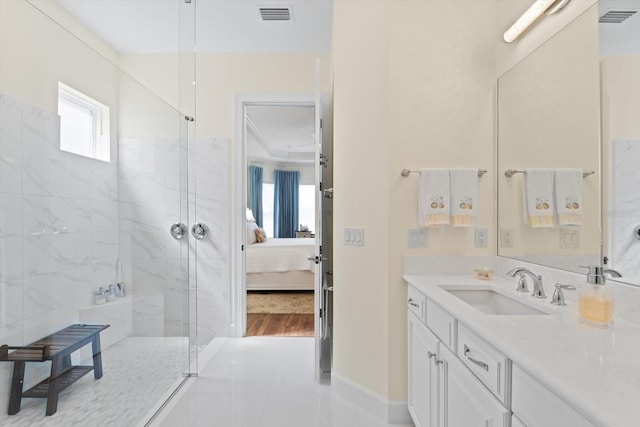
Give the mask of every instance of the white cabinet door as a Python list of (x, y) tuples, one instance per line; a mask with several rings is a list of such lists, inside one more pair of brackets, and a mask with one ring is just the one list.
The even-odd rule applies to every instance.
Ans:
[(417, 317), (409, 310), (408, 315), (408, 367), (409, 377), (408, 402), (409, 410), (416, 427), (436, 427), (438, 417), (437, 412), (438, 370), (432, 360), (437, 352), (438, 340)]
[(508, 427), (511, 416), (510, 412), (494, 397), (447, 347), (441, 344), (439, 348), (438, 362), (440, 362), (440, 401), (439, 405), (440, 419), (439, 427)]

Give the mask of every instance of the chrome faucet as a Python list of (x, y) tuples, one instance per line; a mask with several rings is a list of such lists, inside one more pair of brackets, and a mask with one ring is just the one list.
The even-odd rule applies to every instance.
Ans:
[[(537, 275), (525, 268), (514, 268), (507, 272), (507, 276), (512, 277), (516, 277), (517, 274), (521, 276), (525, 274), (532, 278), (534, 289), (532, 296), (536, 298), (544, 299), (546, 297), (543, 285), (542, 277), (541, 275)], [(519, 280), (519, 288), (521, 284)]]

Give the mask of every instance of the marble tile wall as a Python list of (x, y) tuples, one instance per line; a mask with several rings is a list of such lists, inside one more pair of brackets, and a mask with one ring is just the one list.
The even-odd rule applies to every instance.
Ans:
[[(228, 139), (215, 138), (195, 140), (189, 153), (191, 161), (188, 174), (179, 160), (184, 153), (179, 139), (121, 138), (119, 144), (120, 163), (119, 182), (120, 252), (123, 259), (123, 273), (133, 295), (133, 335), (138, 336), (180, 336), (187, 333), (187, 286), (197, 286), (197, 312), (199, 343), (207, 344), (214, 336), (228, 336), (230, 302), (229, 259), (229, 227)], [(169, 235), (169, 226), (175, 222), (182, 222), (190, 228), (196, 221), (209, 225), (210, 233), (207, 238), (196, 242), (192, 235), (178, 242)], [(188, 212), (180, 208), (188, 202)]]
[(640, 170), (638, 166), (640, 162), (640, 140), (615, 140), (612, 145), (613, 157), (611, 192), (611, 207), (605, 220), (609, 220), (610, 230), (610, 267), (619, 271), (623, 274), (624, 280), (631, 283), (640, 284), (640, 241), (635, 237), (634, 229), (640, 225)]
[[(117, 161), (108, 163), (71, 154), (59, 150), (59, 118), (56, 114), (36, 108), (4, 95), (0, 94), (0, 342), (15, 345), (26, 344), (79, 320), (79, 310), (93, 304), (93, 292), (97, 286), (115, 282), (115, 264), (118, 257), (118, 202)], [(10, 369), (10, 364), (0, 364), (0, 407), (6, 406)], [(37, 368), (28, 371), (27, 386), (42, 373)], [(112, 159), (116, 160), (116, 149), (112, 146)]]
[(196, 241), (192, 238), (191, 255), (195, 261), (197, 284), (197, 303), (198, 345), (206, 345), (215, 337), (228, 337), (231, 312), (230, 267), (230, 232), (231, 228), (230, 207), (229, 156), (230, 142), (228, 138), (197, 139), (194, 147), (191, 151), (195, 158), (190, 164), (189, 172), (192, 176), (191, 182), (196, 185), (189, 188), (190, 210), (195, 222), (201, 222), (209, 225), (210, 233), (207, 238)]

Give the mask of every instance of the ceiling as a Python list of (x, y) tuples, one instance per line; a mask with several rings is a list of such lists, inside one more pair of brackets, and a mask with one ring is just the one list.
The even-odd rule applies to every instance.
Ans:
[[(92, 30), (119, 53), (175, 53), (180, 51), (179, 36), (182, 31), (192, 32), (195, 26), (197, 51), (202, 53), (309, 52), (326, 52), (330, 51), (333, 0), (191, 0), (190, 4), (182, 0), (55, 0), (77, 19)], [(257, 7), (292, 7), (292, 21), (262, 21)]]
[(603, 55), (609, 55), (640, 54), (640, 0), (599, 0), (599, 17), (611, 10), (635, 10), (639, 12), (619, 24), (600, 24), (599, 28), (600, 46), (600, 53)]
[(247, 108), (247, 157), (252, 160), (256, 160), (285, 163), (313, 163), (315, 150), (314, 142), (315, 122), (315, 110), (313, 106), (252, 106)]

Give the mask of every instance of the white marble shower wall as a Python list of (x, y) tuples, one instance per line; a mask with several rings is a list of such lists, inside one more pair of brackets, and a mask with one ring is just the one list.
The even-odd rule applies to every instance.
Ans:
[[(59, 151), (59, 117), (54, 113), (31, 106), (0, 93), (0, 343), (15, 345), (27, 344), (47, 334), (79, 321), (79, 310), (92, 304), (95, 287), (114, 282), (118, 245), (117, 168), (115, 161), (108, 163)], [(0, 407), (5, 407), (10, 368), (9, 364), (0, 364)], [(112, 159), (117, 159), (115, 147), (112, 147)], [(31, 369), (32, 378), (41, 373)]]
[(640, 284), (640, 240), (635, 237), (634, 229), (640, 225), (640, 167), (640, 140), (614, 140), (612, 145), (613, 159), (611, 190), (611, 208), (607, 219), (610, 225), (610, 233), (611, 259), (610, 268), (618, 270), (623, 274), (625, 282)]
[[(123, 260), (123, 273), (133, 298), (133, 334), (137, 336), (180, 336), (186, 334), (187, 314), (186, 288), (189, 283), (186, 279), (190, 276), (192, 287), (197, 281), (198, 327), (199, 343), (207, 343), (215, 336), (226, 336), (228, 332), (230, 299), (229, 282), (229, 240), (228, 139), (200, 139), (192, 145), (189, 169), (189, 193), (186, 189), (187, 177), (180, 168), (181, 145), (179, 138), (121, 138), (119, 143), (120, 157), (119, 189), (120, 219), (120, 249)], [(189, 233), (188, 240), (178, 241), (172, 238), (169, 232), (170, 225), (181, 221), (190, 228), (197, 220), (210, 226), (210, 236), (197, 242)], [(189, 218), (182, 217), (181, 206), (188, 196)], [(189, 250), (189, 266), (184, 262), (188, 259), (184, 250)]]
[(229, 158), (230, 142), (229, 138), (198, 138), (191, 150), (189, 200), (190, 216), (193, 222), (205, 223), (210, 229), (209, 234), (205, 239), (199, 240), (191, 239), (191, 255), (195, 262), (191, 265), (196, 268), (191, 280), (197, 280), (197, 321), (198, 345), (206, 345), (215, 337), (228, 336), (231, 312), (230, 269), (230, 239), (231, 221), (229, 212), (230, 206)]

